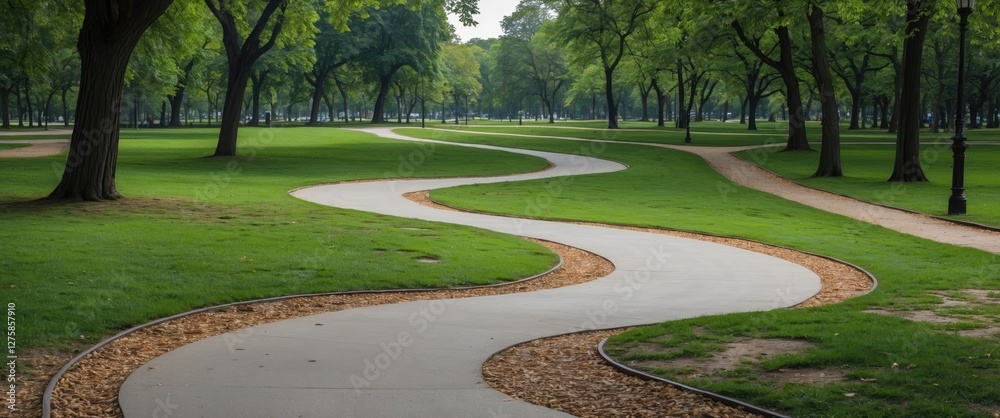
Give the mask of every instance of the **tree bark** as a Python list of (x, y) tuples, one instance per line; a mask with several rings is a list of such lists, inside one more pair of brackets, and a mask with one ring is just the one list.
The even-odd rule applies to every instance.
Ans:
[(77, 106), (77, 116), (73, 131), (67, 163), (60, 182), (47, 198), (54, 200), (86, 200), (90, 201), (113, 200), (122, 198), (116, 188), (115, 175), (118, 150), (120, 110), (127, 64), (138, 40), (145, 31), (171, 4), (173, 0), (146, 0), (140, 3), (135, 0), (86, 0), (84, 22), (81, 29), (77, 45), (81, 60), (81, 78)]
[[(228, 69), (227, 86), (218, 144), (213, 156), (236, 156), (239, 124), (242, 117), (242, 101), (253, 66), (257, 59), (273, 47), (281, 31), (284, 19), (284, 11), (287, 6), (286, 0), (269, 0), (249, 35), (241, 42), (242, 37), (239, 32), (234, 17), (227, 8), (225, 1), (205, 0), (206, 4), (220, 23), (223, 30), (223, 44), (227, 53)], [(280, 8), (280, 16), (271, 31), (270, 38), (261, 46), (260, 36), (268, 22)]]
[(823, 113), (822, 118), (822, 141), (819, 165), (813, 177), (843, 177), (841, 162), (839, 120), (837, 101), (826, 50), (824, 18), (824, 12), (820, 6), (814, 4), (809, 6), (808, 20), (810, 28), (814, 73), (820, 96), (820, 100)]
[(607, 105), (608, 125), (607, 129), (619, 129), (616, 103), (613, 91), (613, 76), (614, 68), (605, 67), (604, 71), (605, 75), (605, 89)]
[(652, 85), (653, 90), (656, 94), (657, 104), (657, 127), (665, 127), (665, 108), (666, 102), (664, 93), (658, 83), (656, 79), (652, 79)]
[(683, 102), (686, 96), (685, 93), (685, 85), (683, 61), (679, 58), (677, 61), (677, 77), (678, 99), (677, 106), (678, 116), (675, 122), (675, 127), (681, 129), (687, 128), (689, 116), (689, 114), (683, 114), (679, 113), (685, 108)]
[(10, 129), (10, 114), (9, 110), (10, 104), (10, 94), (11, 88), (8, 86), (0, 87), (0, 119), (2, 119), (2, 128), (6, 129)]
[(381, 75), (379, 78), (379, 83), (380, 85), (379, 92), (374, 105), (374, 112), (371, 123), (381, 123), (385, 122), (384, 115), (384, 110), (386, 99), (387, 101), (389, 87), (393, 76), (397, 70), (393, 69), (386, 74)]
[(899, 111), (899, 122), (894, 169), (888, 181), (903, 182), (919, 182), (928, 181), (921, 167), (920, 160), (921, 96), (921, 63), (926, 32), (934, 6), (930, 0), (907, 0), (907, 20), (905, 32), (908, 37), (904, 40), (902, 86), (898, 105)]
[(171, 127), (182, 127), (180, 117), (186, 91), (186, 87), (195, 63), (195, 59), (193, 58), (184, 66), (184, 73), (175, 88), (174, 95), (168, 97), (171, 109), (171, 114), (168, 126)]
[(798, 77), (795, 71), (795, 63), (793, 58), (791, 37), (787, 26), (777, 27), (774, 31), (778, 38), (780, 57), (777, 61), (763, 52), (756, 41), (749, 39), (738, 21), (733, 21), (731, 25), (743, 43), (763, 62), (778, 71), (785, 85), (786, 98), (790, 114), (788, 139), (785, 150), (789, 151), (800, 150), (810, 150), (807, 137), (803, 107)]

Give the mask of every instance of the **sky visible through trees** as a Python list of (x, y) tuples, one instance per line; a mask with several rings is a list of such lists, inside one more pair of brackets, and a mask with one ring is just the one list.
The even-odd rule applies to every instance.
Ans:
[[(272, 122), (332, 124), (363, 120), (372, 122), (413, 121), (424, 104), (427, 119), (458, 122), (467, 118), (560, 120), (565, 119), (603, 119), (612, 130), (623, 120), (651, 120), (680, 129), (703, 120), (731, 120), (753, 131), (757, 118), (788, 121), (787, 150), (808, 149), (810, 139), (822, 143), (817, 176), (840, 176), (840, 129), (876, 129), (896, 133), (899, 151), (893, 181), (924, 181), (916, 154), (921, 129), (947, 131), (964, 115), (972, 129), (1000, 126), (1000, 40), (996, 31), (1000, 0), (978, 0), (971, 24), (965, 114), (956, 116), (957, 30), (955, 4), (951, 0), (822, 1), (560, 0), (523, 0), (501, 19), (475, 0), (260, 0), (246, 3), (229, 0), (127, 0), (68, 2), (52, 0), (4, 0), (8, 11), (0, 17), (0, 111), (3, 127), (72, 124), (74, 133), (63, 180), (50, 197), (57, 200), (106, 200), (119, 198), (114, 180), (119, 128), (213, 126), (221, 129), (215, 156), (238, 156), (237, 131), (244, 124), (257, 125), (268, 116)], [(479, 7), (492, 14), (480, 20), (500, 21), (501, 36), (459, 40), (448, 13), (471, 25)], [(805, 123), (821, 121), (821, 138), (808, 138)]]

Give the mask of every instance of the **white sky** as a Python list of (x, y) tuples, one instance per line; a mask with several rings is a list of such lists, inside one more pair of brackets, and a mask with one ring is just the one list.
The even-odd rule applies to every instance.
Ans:
[(479, 0), (479, 6), (480, 14), (473, 18), (480, 23), (474, 27), (464, 27), (458, 20), (456, 16), (449, 15), (449, 22), (456, 28), (456, 32), (463, 42), (465, 42), (473, 38), (495, 38), (502, 35), (502, 29), (500, 25), (501, 20), (512, 13), (519, 2), (518, 0)]

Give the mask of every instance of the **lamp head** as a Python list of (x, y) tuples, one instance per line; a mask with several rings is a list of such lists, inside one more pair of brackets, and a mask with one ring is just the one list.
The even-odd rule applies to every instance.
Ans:
[(975, 4), (975, 0), (956, 0), (956, 7), (959, 12), (971, 12)]

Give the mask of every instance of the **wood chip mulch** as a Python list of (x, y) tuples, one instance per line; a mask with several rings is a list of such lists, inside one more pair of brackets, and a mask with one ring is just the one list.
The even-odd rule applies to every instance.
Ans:
[[(370, 293), (305, 297), (233, 307), (220, 311), (203, 312), (149, 327), (117, 340), (86, 357), (61, 378), (52, 396), (52, 417), (122, 417), (122, 412), (118, 405), (117, 394), (121, 385), (131, 372), (156, 357), (177, 348), (205, 338), (271, 322), (358, 307), (414, 301), (484, 296), (539, 290), (577, 284), (603, 277), (613, 271), (613, 265), (603, 258), (581, 250), (555, 243), (531, 239), (562, 256), (563, 264), (557, 269), (539, 278), (490, 287), (419, 292)], [(66, 357), (48, 367), (39, 367), (31, 378), (37, 383), (30, 386), (25, 383), (22, 395), (22, 409), (17, 416), (32, 417), (41, 416), (40, 398), (48, 379), (70, 358)]]
[[(555, 243), (533, 240), (562, 256), (563, 264), (559, 269), (535, 279), (485, 288), (389, 293), (373, 293), (303, 297), (241, 306), (196, 314), (146, 328), (113, 342), (83, 359), (61, 378), (54, 392), (52, 404), (53, 417), (122, 417), (116, 397), (120, 386), (132, 371), (159, 355), (201, 339), (275, 321), (358, 307), (401, 302), (480, 296), (532, 291), (581, 283), (603, 277), (613, 271), (613, 265), (599, 256)], [(735, 410), (711, 400), (660, 384), (627, 376), (605, 364), (596, 354), (596, 345), (602, 339), (623, 330), (593, 332), (538, 340), (517, 346), (496, 355), (483, 368), (484, 375), (490, 384), (511, 396), (580, 416), (667, 416), (672, 415), (725, 417), (746, 416), (745, 412)], [(869, 277), (857, 269), (816, 256), (746, 241), (651, 229), (625, 228), (723, 243), (787, 259), (812, 269), (822, 278), (824, 291), (799, 306), (805, 307), (838, 302), (866, 292), (873, 285)], [(34, 369), (23, 378), (19, 396), (21, 409), (14, 416), (40, 417), (40, 398), (47, 380), (72, 356), (65, 353), (48, 354), (35, 351), (21, 356), (34, 359)], [(431, 201), (424, 192), (407, 196), (422, 203), (448, 209)]]

